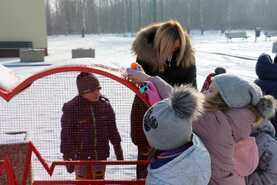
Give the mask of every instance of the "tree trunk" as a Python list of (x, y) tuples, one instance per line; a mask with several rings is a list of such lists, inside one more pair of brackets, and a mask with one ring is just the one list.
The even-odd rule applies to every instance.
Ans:
[(141, 0), (138, 0), (138, 27), (141, 28), (141, 23), (142, 25), (141, 21), (142, 23), (141, 15), (142, 11), (141, 13)]
[(153, 22), (157, 22), (157, 0), (152, 0), (153, 2), (153, 11), (152, 9), (153, 13)]

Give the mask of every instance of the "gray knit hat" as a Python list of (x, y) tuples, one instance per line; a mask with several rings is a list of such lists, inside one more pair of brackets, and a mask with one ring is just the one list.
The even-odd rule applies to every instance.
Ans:
[(172, 96), (168, 98), (155, 104), (151, 107), (147, 111), (144, 116), (143, 125), (144, 132), (148, 141), (150, 145), (156, 149), (160, 150), (164, 150), (173, 149), (181, 146), (191, 141), (192, 131), (192, 120), (198, 116), (202, 111), (202, 106), (203, 98), (202, 94), (198, 93), (194, 88), (187, 86), (182, 86), (174, 89)]
[(256, 107), (259, 112), (264, 118), (268, 118), (272, 117), (275, 113), (276, 105), (276, 103), (273, 97), (268, 95), (267, 96), (263, 96), (262, 91), (256, 84), (249, 82), (248, 82), (237, 76), (229, 74), (221, 74), (219, 75), (214, 77), (213, 80), (215, 86), (219, 92), (221, 96), (227, 105), (231, 108), (240, 108), (244, 107), (248, 105), (252, 105)]

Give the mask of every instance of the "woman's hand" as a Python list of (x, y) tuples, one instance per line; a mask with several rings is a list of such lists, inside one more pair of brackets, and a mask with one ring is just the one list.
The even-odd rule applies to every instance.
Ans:
[(137, 84), (141, 84), (147, 80), (150, 76), (146, 74), (143, 70), (136, 70), (131, 68), (127, 68), (126, 73), (127, 73), (126, 76), (128, 80), (132, 81), (132, 82)]

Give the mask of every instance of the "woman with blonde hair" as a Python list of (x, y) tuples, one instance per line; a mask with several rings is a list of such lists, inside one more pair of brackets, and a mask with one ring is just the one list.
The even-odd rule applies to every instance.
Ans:
[[(173, 86), (185, 84), (190, 84), (197, 89), (196, 80), (196, 71), (194, 51), (193, 51), (190, 38), (185, 29), (176, 21), (171, 20), (164, 22), (153, 24), (141, 29), (137, 34), (132, 46), (133, 51), (137, 57), (136, 62), (141, 65), (146, 74), (153, 76), (158, 76), (165, 80), (168, 83)], [(147, 141), (142, 128), (143, 116), (148, 108), (136, 95), (132, 106), (131, 117), (131, 135), (133, 143), (138, 147), (138, 160), (144, 160), (148, 157), (150, 148)], [(145, 178), (147, 174), (146, 167), (141, 166), (137, 166), (137, 178)]]
[[(182, 27), (179, 22), (171, 20), (166, 22), (161, 23), (157, 23), (144, 28), (138, 33), (132, 47), (133, 52), (137, 55), (137, 63), (139, 63), (147, 74), (156, 74), (164, 79), (173, 85), (180, 84), (189, 83), (196, 87), (196, 78), (195, 59), (194, 52), (191, 45), (191, 41), (189, 36), (187, 32)], [(172, 74), (173, 72), (177, 72), (181, 75), (176, 78), (176, 73)]]

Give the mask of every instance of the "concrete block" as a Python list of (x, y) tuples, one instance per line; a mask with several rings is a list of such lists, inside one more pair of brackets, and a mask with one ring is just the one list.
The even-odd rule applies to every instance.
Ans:
[(72, 49), (72, 58), (95, 58), (95, 49), (89, 48), (91, 49), (76, 48), (78, 49)]
[(45, 51), (42, 49), (20, 49), (19, 53), (20, 59), (20, 61), (25, 63), (32, 62), (42, 62), (44, 61)]

